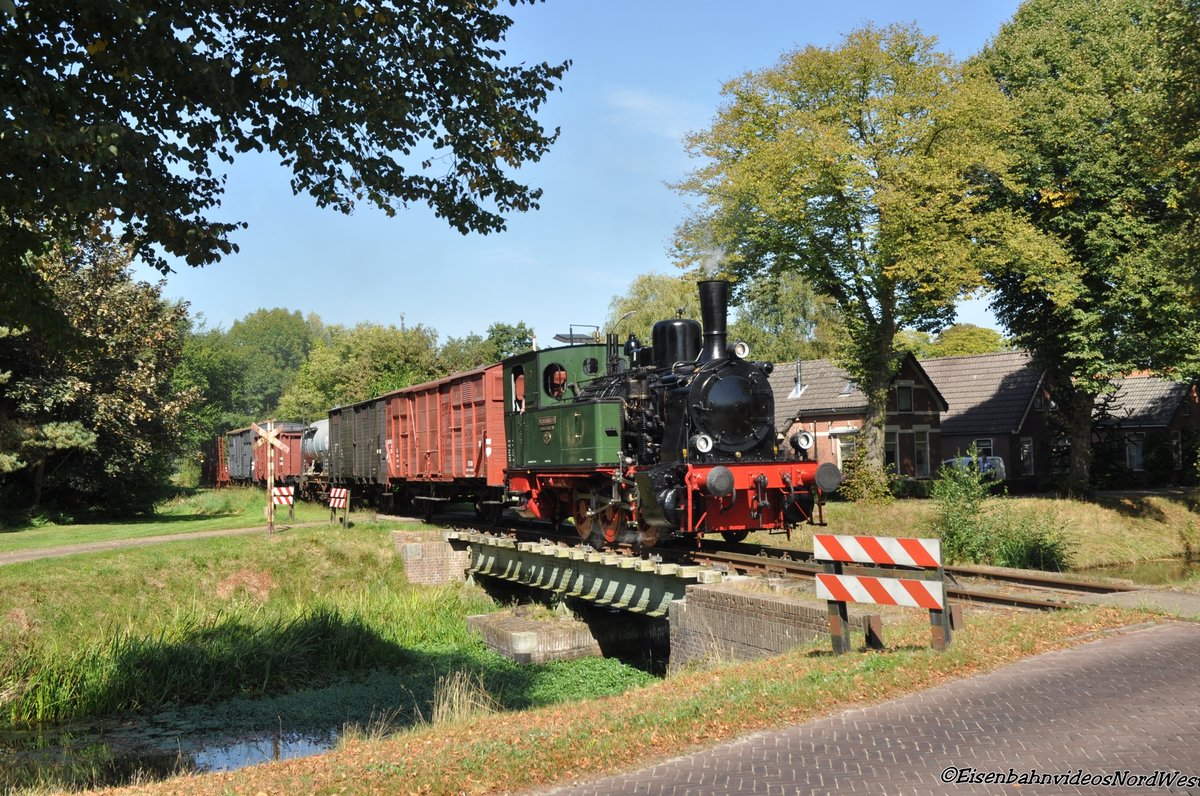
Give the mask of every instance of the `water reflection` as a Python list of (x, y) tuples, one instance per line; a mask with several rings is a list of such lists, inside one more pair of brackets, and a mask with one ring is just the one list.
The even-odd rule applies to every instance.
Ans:
[(91, 725), (69, 725), (0, 732), (0, 794), (51, 783), (60, 788), (92, 788), (125, 784), (137, 780), (155, 780), (182, 774), (233, 770), (265, 762), (316, 755), (331, 749), (338, 741), (340, 728), (309, 732), (268, 732), (236, 738), (209, 735), (193, 736), (173, 734), (163, 728), (110, 723)]
[(208, 744), (196, 750), (191, 756), (195, 770), (207, 772), (232, 770), (264, 762), (299, 758), (319, 754), (332, 748), (338, 741), (338, 732), (330, 731), (312, 734), (286, 733), (233, 742)]
[(1085, 573), (1131, 580), (1138, 584), (1159, 586), (1170, 585), (1178, 585), (1184, 582), (1200, 578), (1200, 559), (1180, 558), (1160, 559), (1085, 569)]

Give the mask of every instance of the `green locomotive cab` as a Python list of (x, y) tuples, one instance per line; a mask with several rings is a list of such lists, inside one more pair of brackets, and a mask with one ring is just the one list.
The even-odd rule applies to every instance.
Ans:
[(581, 468), (618, 467), (620, 463), (621, 423), (621, 404), (619, 400), (577, 401), (576, 395), (581, 385), (604, 375), (605, 345), (587, 344), (525, 352), (504, 361), (505, 414), (508, 466), (510, 470), (572, 470)]
[(584, 386), (607, 375), (607, 346), (597, 343), (561, 347), (521, 353), (504, 361), (505, 421), (507, 448), (507, 502), (525, 516), (549, 520), (557, 526), (572, 517), (581, 536), (590, 532), (593, 518), (613, 503), (613, 494), (622, 462), (622, 401), (617, 398), (579, 398)]

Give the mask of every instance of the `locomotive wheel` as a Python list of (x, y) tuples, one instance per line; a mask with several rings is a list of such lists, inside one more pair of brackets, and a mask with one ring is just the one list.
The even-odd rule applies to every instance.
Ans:
[(614, 544), (617, 540), (621, 529), (625, 523), (625, 516), (623, 512), (618, 509), (607, 509), (602, 516), (603, 540), (609, 544)]
[(722, 537), (728, 542), (733, 543), (738, 543), (743, 541), (749, 536), (749, 531), (744, 530), (740, 531), (729, 531), (721, 532)]
[(575, 505), (574, 518), (576, 531), (579, 535), (581, 540), (588, 541), (591, 536), (595, 522), (593, 517), (588, 516), (589, 502), (586, 500), (578, 500)]
[(656, 545), (658, 541), (658, 528), (647, 523), (639, 517), (638, 528), (638, 539), (641, 546), (646, 547), (652, 547)]

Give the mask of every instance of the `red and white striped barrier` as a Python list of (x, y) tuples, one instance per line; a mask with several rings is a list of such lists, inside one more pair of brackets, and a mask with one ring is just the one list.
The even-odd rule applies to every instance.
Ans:
[(347, 508), (349, 497), (349, 488), (331, 488), (330, 492), (329, 507), (332, 509)]
[(906, 566), (928, 568), (937, 568), (941, 566), (940, 549), (940, 539), (929, 539), (813, 534), (814, 559), (850, 563), (863, 563), (890, 566)]
[(944, 610), (945, 598), (943, 582), (934, 581), (828, 574), (816, 574), (816, 595), (824, 599), (841, 602), (869, 603), (939, 610)]
[(286, 505), (291, 506), (294, 502), (294, 486), (272, 487), (272, 501), (274, 505)]
[[(816, 574), (815, 594), (828, 601), (830, 630), (834, 653), (840, 654), (850, 650), (848, 603), (869, 603), (926, 609), (931, 612), (931, 642), (934, 649), (943, 650), (950, 644), (952, 627), (942, 578), (940, 540), (931, 539), (813, 534), (814, 560), (825, 561), (825, 572)], [(936, 579), (927, 580), (843, 574), (843, 565), (849, 563), (878, 565), (888, 567), (905, 566), (935, 571)], [(869, 618), (868, 645), (882, 648), (881, 623), (878, 617)]]

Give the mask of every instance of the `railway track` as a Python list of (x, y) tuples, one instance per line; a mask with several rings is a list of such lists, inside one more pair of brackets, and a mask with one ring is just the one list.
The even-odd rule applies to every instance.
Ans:
[[(946, 576), (946, 596), (960, 602), (1038, 610), (1061, 610), (1078, 604), (1077, 596), (1137, 591), (1139, 587), (1125, 584), (1091, 581), (1058, 573), (1047, 573), (979, 566), (947, 566), (942, 569)], [(657, 559), (678, 563), (704, 564), (739, 574), (773, 575), (786, 578), (812, 578), (825, 567), (813, 561), (811, 552), (740, 543), (710, 542), (706, 541), (706, 548), (664, 546), (655, 548), (648, 555)], [(486, 530), (551, 541), (578, 543), (578, 537), (571, 533), (556, 534), (548, 527), (523, 528), (491, 528)], [(846, 565), (846, 574), (878, 574), (882, 571), (902, 570), (859, 565)], [(981, 588), (979, 581), (995, 584), (1001, 588)], [(632, 548), (619, 546), (617, 552), (635, 554)], [(471, 523), (473, 528), (479, 529), (478, 523)]]

